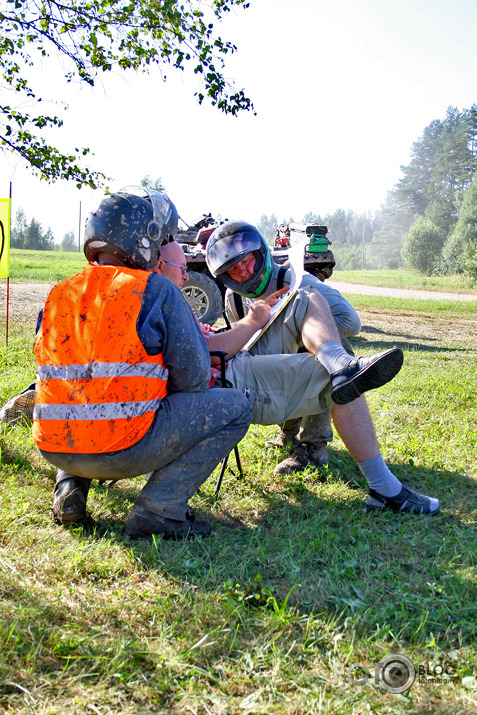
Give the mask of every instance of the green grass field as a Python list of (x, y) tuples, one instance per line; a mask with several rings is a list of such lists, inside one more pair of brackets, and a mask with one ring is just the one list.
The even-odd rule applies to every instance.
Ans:
[(454, 292), (477, 293), (477, 285), (476, 281), (461, 275), (439, 276), (424, 276), (415, 271), (400, 269), (396, 270), (355, 270), (333, 271), (333, 280), (358, 284), (396, 288)]
[[(213, 523), (215, 534), (208, 539), (175, 544), (158, 539), (133, 541), (124, 536), (124, 522), (144, 479), (127, 480), (108, 490), (95, 485), (88, 500), (90, 516), (82, 525), (57, 526), (49, 515), (55, 472), (36, 452), (27, 427), (3, 427), (1, 432), (0, 553), (0, 712), (42, 714), (231, 713), (349, 713), (355, 715), (374, 713), (464, 714), (477, 712), (477, 475), (475, 452), (477, 440), (477, 305), (436, 301), (413, 302), (352, 296), (362, 318), (363, 332), (353, 341), (357, 353), (368, 354), (398, 344), (405, 352), (405, 365), (394, 381), (368, 397), (385, 459), (399, 477), (421, 491), (441, 498), (442, 512), (433, 518), (368, 513), (363, 509), (364, 481), (338, 437), (331, 444), (329, 468), (322, 473), (310, 468), (295, 477), (274, 477), (273, 467), (287, 452), (264, 453), (263, 443), (276, 429), (253, 426), (240, 446), (245, 480), (227, 471), (219, 500), (214, 501), (212, 477), (193, 499), (193, 506)], [(1, 404), (35, 378), (31, 349), (34, 331), (32, 317), (22, 310), (12, 326), (8, 349), (1, 334)], [(411, 658), (417, 672), (416, 681), (405, 694), (393, 694), (379, 687), (380, 671), (373, 666), (387, 656)]]
[(10, 256), (10, 281), (15, 282), (33, 282), (54, 284), (79, 271), (85, 266), (86, 260), (83, 253), (50, 251), (40, 251), (12, 249)]

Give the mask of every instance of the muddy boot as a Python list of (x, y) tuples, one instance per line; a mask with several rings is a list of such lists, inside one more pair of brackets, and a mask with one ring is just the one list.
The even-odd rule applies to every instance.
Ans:
[(291, 437), (290, 439), (282, 429), (276, 437), (269, 440), (265, 442), (264, 447), (266, 449), (272, 449), (285, 447), (288, 444), (293, 441)]
[(131, 511), (125, 526), (125, 533), (132, 538), (145, 538), (153, 535), (160, 535), (165, 539), (172, 539), (177, 540), (195, 537), (196, 536), (208, 536), (212, 533), (212, 529), (209, 523), (205, 520), (196, 519), (195, 513), (191, 507), (188, 507), (185, 521), (180, 521), (164, 517), (157, 514), (136, 503)]
[(327, 442), (312, 444), (300, 443), (291, 449), (289, 456), (275, 467), (274, 472), (275, 475), (285, 475), (300, 472), (309, 466), (313, 466), (320, 469), (328, 464), (327, 446)]
[(291, 442), (292, 446), (296, 441), (296, 437), (301, 425), (302, 419), (298, 418), (299, 419), (292, 419), (285, 422), (280, 426), (280, 430), (277, 436), (265, 442), (264, 447), (266, 449), (271, 449), (284, 447)]
[(80, 521), (86, 517), (86, 508), (87, 496), (90, 488), (91, 480), (72, 476), (58, 482), (55, 487), (53, 504), (51, 510), (56, 521), (62, 524), (66, 524)]

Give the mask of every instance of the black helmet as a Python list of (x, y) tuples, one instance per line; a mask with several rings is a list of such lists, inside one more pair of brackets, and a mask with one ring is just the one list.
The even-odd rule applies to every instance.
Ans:
[[(258, 297), (266, 291), (271, 279), (272, 259), (268, 244), (256, 227), (242, 221), (223, 222), (213, 233), (208, 241), (206, 249), (206, 261), (212, 275), (220, 280), (224, 285), (242, 296), (254, 298)], [(253, 251), (256, 259), (253, 274), (250, 279), (243, 283), (233, 280), (226, 272)]]
[(147, 270), (153, 269), (159, 258), (161, 245), (173, 240), (177, 234), (178, 214), (174, 205), (166, 195), (140, 187), (128, 187), (116, 193), (106, 196), (101, 202), (97, 210), (92, 212), (87, 220), (85, 230), (84, 253), (89, 262), (95, 261), (99, 253), (106, 252), (117, 256), (126, 266)]

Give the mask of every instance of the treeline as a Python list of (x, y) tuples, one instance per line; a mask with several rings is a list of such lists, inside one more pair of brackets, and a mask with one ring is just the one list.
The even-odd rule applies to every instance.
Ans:
[(54, 237), (50, 227), (45, 231), (42, 226), (34, 217), (29, 222), (23, 209), (19, 208), (16, 213), (15, 220), (12, 226), (11, 235), (11, 246), (14, 248), (36, 250), (41, 250), (78, 251), (78, 248), (74, 233), (71, 231), (65, 234), (60, 244), (55, 243)]
[[(477, 103), (470, 108), (461, 111), (449, 106), (444, 120), (434, 120), (425, 128), (422, 136), (412, 145), (411, 160), (407, 166), (401, 166), (402, 177), (388, 193), (386, 201), (374, 215), (370, 212), (358, 214), (350, 210), (338, 209), (332, 214), (321, 214), (311, 211), (301, 218), (283, 218), (280, 223), (297, 222), (326, 224), (330, 230), (329, 236), (338, 269), (387, 268), (411, 267), (429, 275), (433, 273), (445, 274), (464, 273), (477, 280)], [(66, 233), (60, 245), (55, 244), (51, 229), (44, 230), (35, 218), (28, 222), (23, 209), (18, 209), (12, 232), (12, 247), (40, 250), (77, 251), (77, 244), (73, 232)], [(274, 241), (278, 220), (273, 214), (269, 217), (263, 214), (257, 226), (270, 243)], [(146, 176), (140, 184), (164, 191), (161, 178), (154, 181)]]
[[(334, 213), (322, 215), (310, 212), (298, 221), (324, 223), (331, 229), (330, 237), (338, 268), (344, 269), (413, 267), (423, 273), (465, 273), (477, 279), (477, 104), (462, 111), (449, 106), (444, 120), (433, 120), (412, 147), (410, 164), (401, 167), (402, 177), (389, 192), (386, 201), (376, 213), (358, 214), (340, 209)], [(268, 240), (273, 241), (277, 219), (263, 215), (258, 225)]]

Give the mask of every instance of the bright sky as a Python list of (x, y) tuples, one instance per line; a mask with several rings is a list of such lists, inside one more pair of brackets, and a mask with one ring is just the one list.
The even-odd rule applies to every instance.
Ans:
[[(400, 176), (400, 165), (408, 164), (411, 146), (433, 119), (444, 118), (448, 105), (466, 108), (477, 102), (477, 4), (472, 0), (281, 0), (250, 0), (250, 9), (234, 12), (217, 28), (218, 34), (238, 45), (238, 52), (227, 60), (226, 74), (253, 99), (258, 116), (227, 117), (211, 107), (197, 105), (193, 94), (198, 88), (188, 76), (166, 68), (168, 80), (164, 83), (157, 68), (145, 76), (117, 74), (101, 77), (93, 91), (86, 87), (67, 86), (60, 73), (43, 66), (37, 80), (45, 97), (68, 102), (69, 110), (55, 109), (65, 119), (65, 127), (57, 133), (55, 141), (65, 149), (87, 146), (95, 153), (90, 165), (109, 176), (111, 190), (138, 183), (143, 176), (161, 177), (181, 216), (190, 223), (203, 212), (257, 222), (263, 213), (300, 220), (308, 210), (323, 214), (339, 208), (375, 212)], [(32, 178), (19, 160), (3, 153), (0, 163), (0, 196), (7, 198), (10, 180), (13, 184), (13, 215), (20, 205), (28, 215), (51, 227), (58, 243), (66, 231), (78, 232), (80, 200), (83, 224), (88, 212), (98, 204), (104, 192), (80, 191), (67, 183), (48, 184)]]

